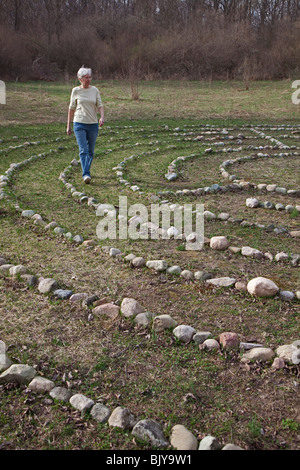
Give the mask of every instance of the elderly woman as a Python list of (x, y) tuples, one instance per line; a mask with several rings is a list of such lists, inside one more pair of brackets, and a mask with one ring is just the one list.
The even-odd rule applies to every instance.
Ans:
[[(95, 87), (91, 85), (91, 78), (92, 74), (91, 69), (83, 67), (78, 70), (77, 76), (81, 85), (74, 88), (72, 90), (68, 114), (67, 129), (67, 134), (71, 136), (71, 121), (73, 121), (73, 128), (79, 149), (79, 153), (82, 170), (82, 175), (84, 183), (90, 183), (91, 180), (90, 169), (92, 163), (99, 126), (103, 126), (104, 122), (104, 110), (99, 90)], [(98, 111), (101, 117), (98, 125)]]

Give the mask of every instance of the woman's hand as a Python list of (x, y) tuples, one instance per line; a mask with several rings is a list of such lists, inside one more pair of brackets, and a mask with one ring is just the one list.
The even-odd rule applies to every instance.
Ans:
[(72, 130), (70, 126), (67, 126), (67, 130), (66, 131), (68, 135), (71, 135), (72, 134)]
[(104, 123), (104, 118), (101, 117), (99, 120), (99, 126), (102, 127)]

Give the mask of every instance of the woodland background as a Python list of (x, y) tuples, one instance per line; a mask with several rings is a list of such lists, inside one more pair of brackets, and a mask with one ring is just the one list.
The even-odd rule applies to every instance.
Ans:
[(55, 80), (72, 78), (81, 65), (91, 67), (95, 78), (106, 79), (136, 78), (145, 80), (166, 79), (213, 80), (217, 79), (270, 80), (296, 77), (300, 70), (300, 0), (57, 0), (0, 0), (0, 61), (1, 79), (12, 80)]

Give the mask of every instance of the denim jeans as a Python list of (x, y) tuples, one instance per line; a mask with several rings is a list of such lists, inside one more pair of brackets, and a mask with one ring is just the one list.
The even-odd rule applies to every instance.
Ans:
[(82, 176), (90, 176), (90, 169), (94, 155), (94, 152), (96, 141), (98, 134), (98, 123), (92, 124), (87, 124), (76, 122), (74, 122), (73, 127), (74, 133), (76, 137), (77, 143), (79, 147), (79, 153), (82, 170)]

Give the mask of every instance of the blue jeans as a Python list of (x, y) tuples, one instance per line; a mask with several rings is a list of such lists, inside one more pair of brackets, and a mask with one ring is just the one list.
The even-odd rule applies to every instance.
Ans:
[(96, 141), (98, 134), (98, 123), (92, 124), (87, 124), (76, 122), (74, 122), (73, 127), (74, 133), (76, 137), (77, 143), (79, 147), (79, 153), (82, 170), (82, 176), (90, 176), (90, 169), (94, 155), (94, 152)]

